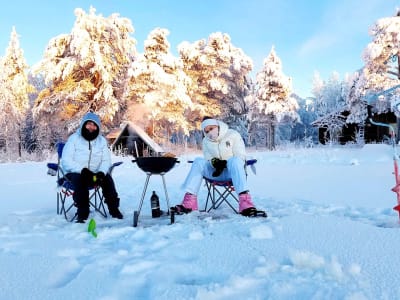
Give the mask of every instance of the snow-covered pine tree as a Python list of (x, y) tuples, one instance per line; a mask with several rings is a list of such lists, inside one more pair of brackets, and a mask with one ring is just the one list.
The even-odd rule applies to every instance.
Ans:
[(253, 82), (250, 87), (250, 91), (249, 95), (245, 97), (245, 101), (247, 108), (248, 112), (246, 116), (247, 139), (245, 139), (247, 145), (252, 146), (257, 146), (261, 140), (263, 135), (259, 133), (258, 127), (259, 127), (257, 122), (259, 113), (257, 106), (255, 89), (255, 85)]
[(17, 153), (20, 158), (25, 139), (25, 135), (24, 131), (26, 123), (26, 117), (29, 107), (29, 94), (34, 92), (34, 87), (29, 84), (27, 71), (29, 67), (26, 62), (23, 51), (20, 47), (18, 35), (14, 27), (11, 32), (10, 41), (4, 57), (0, 59), (0, 146), (9, 156)]
[(327, 83), (321, 80), (317, 71), (314, 76), (313, 87), (312, 91), (315, 98), (315, 111), (318, 119), (312, 123), (320, 127), (327, 128), (327, 132), (329, 135), (329, 142), (337, 142), (344, 126), (346, 125), (346, 119), (343, 113), (347, 108), (346, 99), (347, 87), (345, 90), (337, 72), (333, 72)]
[(310, 98), (306, 98), (304, 99), (294, 94), (293, 96), (296, 100), (299, 105), (298, 113), (300, 117), (301, 121), (293, 125), (291, 132), (290, 141), (293, 142), (299, 142), (303, 144), (307, 147), (311, 147), (314, 143), (318, 141), (318, 129), (311, 124), (316, 120), (316, 116), (314, 106), (314, 100)]
[(400, 61), (397, 59), (400, 53), (400, 38), (399, 34), (400, 30), (400, 10), (395, 16), (380, 19), (370, 28), (369, 33), (372, 37), (373, 41), (369, 43), (363, 53), (363, 58), (365, 62), (364, 74), (367, 79), (373, 79), (373, 85), (383, 88), (389, 88), (400, 79), (399, 67)]
[(184, 73), (182, 61), (178, 58), (174, 57), (170, 52), (170, 45), (167, 39), (169, 33), (168, 29), (156, 28), (150, 32), (145, 42), (144, 53), (130, 66), (129, 73), (130, 79), (124, 96), (127, 100), (127, 110), (125, 114), (125, 119), (138, 122), (148, 130), (152, 137), (161, 142), (165, 142), (170, 136), (172, 132), (181, 132), (187, 136), (193, 128), (193, 124), (187, 114), (196, 109), (188, 94), (188, 88), (190, 84), (190, 78)]
[[(43, 155), (44, 158), (48, 151), (42, 151), (49, 149), (49, 144), (45, 145), (42, 141), (43, 141), (42, 137), (36, 135), (35, 124), (33, 116), (33, 112), (32, 108), (34, 107), (35, 101), (37, 99), (38, 95), (46, 86), (44, 78), (42, 75), (38, 75), (34, 76), (30, 71), (28, 75), (28, 80), (30, 84), (34, 87), (35, 91), (29, 95), (29, 108), (26, 119), (26, 143), (28, 147), (28, 152), (30, 153), (34, 152), (37, 156), (41, 157)], [(48, 140), (45, 135), (44, 140)]]
[(280, 123), (291, 123), (299, 121), (299, 116), (297, 112), (298, 106), (297, 100), (292, 97), (292, 85), (291, 78), (284, 75), (282, 68), (281, 60), (276, 53), (274, 47), (272, 47), (270, 52), (266, 59), (264, 59), (263, 69), (257, 73), (256, 80), (256, 99), (255, 108), (257, 111), (252, 115), (256, 117), (251, 122), (256, 122), (262, 126), (266, 126), (266, 147), (271, 150), (275, 148), (275, 127)]
[(130, 20), (121, 17), (117, 14), (113, 14), (106, 18), (101, 15), (96, 15), (96, 9), (91, 7), (88, 15), (80, 7), (75, 10), (76, 20), (71, 33), (59, 35), (50, 41), (45, 51), (43, 60), (34, 67), (34, 72), (43, 74), (49, 87), (41, 91), (38, 97), (33, 110), (35, 119), (40, 130), (49, 134), (48, 138), (51, 142), (73, 131), (78, 127), (82, 116), (89, 111), (93, 111), (99, 114), (106, 128), (118, 122), (118, 118), (122, 112), (121, 107), (125, 106), (121, 98), (126, 80), (128, 66), (136, 55), (135, 40), (129, 35), (135, 31)]
[(346, 98), (347, 106), (349, 111), (349, 115), (347, 116), (346, 123), (354, 123), (358, 125), (358, 131), (356, 134), (356, 140), (357, 144), (364, 144), (364, 138), (365, 122), (368, 117), (368, 113), (367, 102), (363, 96), (364, 92), (363, 88), (364, 84), (362, 81), (362, 71), (358, 71), (353, 74), (348, 78), (347, 82), (348, 90)]
[[(362, 76), (363, 85), (359, 86), (362, 94), (371, 94), (391, 88), (400, 84), (400, 74), (399, 70), (400, 64), (400, 11), (398, 11), (395, 16), (379, 19), (371, 28), (369, 32), (373, 40), (367, 46), (363, 53), (363, 59), (365, 63)], [(392, 106), (391, 100), (397, 100), (400, 93), (399, 89), (387, 95), (379, 103), (386, 102), (386, 105), (375, 105), (374, 109), (378, 113), (387, 112)]]
[(244, 115), (248, 112), (244, 98), (249, 94), (249, 89), (250, 85), (248, 75), (252, 69), (252, 61), (241, 49), (234, 46), (229, 35), (221, 32), (211, 33), (207, 40), (203, 39), (190, 44), (189, 42), (183, 42), (177, 47), (184, 64), (184, 70), (192, 80), (192, 84), (190, 90), (190, 95), (193, 101), (198, 104), (203, 108), (201, 114), (196, 119), (193, 115), (195, 121), (200, 121), (203, 115), (216, 116), (225, 121), (232, 127), (238, 128), (243, 125)]

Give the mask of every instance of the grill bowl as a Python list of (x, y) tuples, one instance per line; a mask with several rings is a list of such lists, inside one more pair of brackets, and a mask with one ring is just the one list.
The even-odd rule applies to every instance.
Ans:
[(147, 173), (157, 174), (166, 173), (172, 169), (177, 162), (179, 162), (176, 157), (138, 157), (131, 161), (136, 162), (139, 168), (143, 171)]

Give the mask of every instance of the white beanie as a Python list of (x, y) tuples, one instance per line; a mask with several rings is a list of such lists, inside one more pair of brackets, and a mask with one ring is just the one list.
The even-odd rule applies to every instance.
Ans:
[(204, 130), (207, 126), (211, 126), (216, 125), (214, 126), (219, 126), (219, 124), (217, 120), (215, 119), (210, 118), (205, 120), (201, 123), (201, 128), (203, 132)]

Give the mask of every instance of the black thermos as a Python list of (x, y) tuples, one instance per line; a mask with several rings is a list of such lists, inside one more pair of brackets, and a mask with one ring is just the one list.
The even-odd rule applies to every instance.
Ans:
[(160, 217), (161, 213), (160, 208), (159, 198), (155, 191), (154, 190), (150, 199), (151, 203), (152, 217), (155, 218), (156, 218)]

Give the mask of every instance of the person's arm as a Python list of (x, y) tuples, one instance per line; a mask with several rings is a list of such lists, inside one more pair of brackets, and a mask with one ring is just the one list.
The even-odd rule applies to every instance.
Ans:
[(233, 143), (233, 149), (232, 147), (233, 154), (234, 156), (239, 157), (245, 161), (246, 159), (246, 151), (244, 142), (242, 137), (241, 136), (238, 132), (234, 132), (233, 137), (232, 135)]
[(81, 164), (75, 160), (75, 149), (76, 135), (71, 135), (64, 146), (62, 154), (61, 162), (61, 166), (64, 172), (67, 173), (80, 173), (82, 168)]
[(203, 155), (205, 159), (210, 161), (213, 157), (208, 146), (208, 142), (204, 139), (203, 140), (202, 148), (203, 154)]
[(103, 172), (106, 175), (111, 165), (111, 152), (107, 145), (105, 138), (102, 138), (102, 160), (99, 169), (99, 171)]

